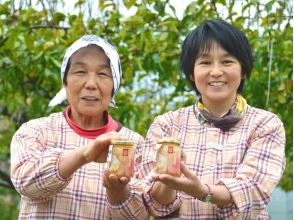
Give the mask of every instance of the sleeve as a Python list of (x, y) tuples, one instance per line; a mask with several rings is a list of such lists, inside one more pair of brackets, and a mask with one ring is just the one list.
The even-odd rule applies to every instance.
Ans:
[[(11, 178), (16, 190), (22, 195), (34, 199), (45, 199), (55, 195), (67, 186), (71, 178), (63, 179), (59, 174), (58, 169), (58, 165), (60, 157), (63, 152), (63, 149), (57, 147), (47, 139), (50, 128), (42, 130), (38, 123), (24, 123), (14, 135), (11, 142)], [(41, 123), (46, 123), (43, 121), (38, 121)]]
[[(168, 205), (163, 205), (158, 203), (154, 200), (150, 194), (150, 190), (153, 184), (151, 177), (152, 166), (148, 166), (154, 162), (146, 163), (146, 167), (142, 164), (142, 160), (145, 156), (142, 155), (149, 152), (146, 148), (150, 147), (152, 146), (146, 145), (146, 141), (141, 140), (138, 144), (136, 151), (135, 170), (135, 175), (132, 179), (129, 184), (129, 193), (127, 199), (117, 204), (112, 204), (108, 203), (109, 210), (109, 214), (111, 217), (111, 219), (149, 219), (150, 215), (155, 216), (165, 216), (171, 213), (179, 207), (179, 194), (178, 192), (177, 197), (173, 203)], [(146, 155), (148, 159), (149, 155)]]
[(154, 182), (150, 179), (155, 165), (155, 147), (158, 140), (164, 137), (169, 137), (174, 135), (172, 128), (173, 128), (173, 119), (171, 113), (167, 113), (163, 115), (156, 117), (154, 121), (148, 130), (144, 144), (143, 153), (143, 157), (141, 167), (142, 176), (144, 176), (147, 183), (148, 189), (147, 187), (143, 196), (144, 201), (149, 211), (152, 216), (159, 216), (161, 217), (171, 215), (176, 212), (177, 212), (181, 204), (181, 199), (180, 192), (177, 191), (175, 200), (171, 204), (165, 205), (159, 204), (152, 196), (150, 192)]
[(129, 184), (129, 191), (127, 199), (121, 202), (116, 204), (112, 204), (108, 201), (109, 213), (110, 219), (118, 219), (133, 220), (140, 219), (144, 220), (145, 219), (149, 219), (149, 215), (150, 216), (146, 207), (144, 204), (142, 197), (143, 192), (142, 191), (142, 183), (138, 179), (132, 178), (131, 182)]
[(282, 122), (275, 116), (261, 122), (249, 141), (247, 151), (237, 171), (235, 179), (226, 179), (224, 178), (220, 179), (218, 184), (223, 184), (227, 187), (231, 194), (233, 201), (231, 205), (223, 208), (219, 208), (219, 212), (221, 213), (221, 217), (227, 219), (233, 216), (238, 216), (238, 219), (256, 219), (260, 215), (261, 210), (265, 210), (274, 189), (278, 183), (282, 175), (285, 168), (285, 132)]
[(126, 200), (114, 205), (108, 202), (110, 219), (126, 219), (124, 220), (150, 219), (150, 215), (157, 217), (161, 217), (166, 216), (174, 212), (179, 206), (179, 193), (177, 193), (177, 197), (172, 203), (167, 205), (163, 205), (155, 201), (149, 193), (148, 191), (152, 187), (151, 183), (144, 186), (143, 181), (145, 180), (139, 179), (132, 179), (129, 185), (129, 192), (128, 196)]
[[(113, 204), (107, 201), (108, 205), (108, 215), (110, 219), (120, 219), (131, 220), (140, 219), (144, 220), (149, 218), (149, 214), (147, 209), (143, 201), (142, 195), (143, 193), (143, 182), (141, 182), (142, 177), (140, 173), (140, 167), (142, 156), (142, 150), (143, 138), (139, 138), (137, 141), (136, 148), (134, 168), (135, 172), (134, 176), (128, 184), (129, 188), (127, 199), (116, 204)], [(129, 135), (123, 134), (127, 136)]]

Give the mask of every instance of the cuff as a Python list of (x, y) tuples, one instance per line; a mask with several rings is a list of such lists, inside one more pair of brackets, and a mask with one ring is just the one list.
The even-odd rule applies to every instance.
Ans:
[[(150, 190), (146, 193), (144, 193), (143, 198), (145, 203), (148, 208), (151, 215), (158, 216), (160, 217), (169, 215), (173, 213), (178, 210), (180, 206), (182, 201), (181, 194), (180, 192), (176, 191), (176, 195), (175, 199), (172, 203), (165, 205), (158, 203), (151, 194), (151, 190)], [(149, 188), (151, 189), (153, 185), (152, 183), (152, 186)]]
[(240, 207), (242, 210), (242, 207), (240, 205), (245, 202), (246, 203), (240, 194), (239, 188), (239, 184), (233, 179), (221, 179), (215, 184), (218, 185), (225, 185), (229, 191), (231, 195), (232, 199), (231, 203), (224, 207), (216, 207), (219, 211), (221, 213), (222, 217), (226, 217), (231, 216), (236, 217), (238, 216), (240, 212)]
[(107, 200), (108, 207), (110, 207), (112, 209), (117, 209), (121, 210), (122, 209), (126, 209), (129, 205), (135, 196), (136, 194), (134, 188), (130, 183), (129, 185), (129, 189), (128, 194), (126, 199), (118, 203), (113, 204), (108, 201), (110, 200)]

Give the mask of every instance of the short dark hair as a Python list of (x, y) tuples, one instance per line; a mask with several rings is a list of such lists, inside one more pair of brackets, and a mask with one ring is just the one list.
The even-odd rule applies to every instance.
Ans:
[(199, 94), (194, 82), (192, 81), (190, 76), (193, 76), (195, 62), (202, 52), (207, 52), (215, 41), (218, 44), (231, 55), (235, 57), (241, 64), (242, 78), (241, 82), (238, 88), (237, 92), (242, 93), (245, 81), (245, 78), (249, 78), (253, 65), (253, 59), (252, 50), (250, 46), (247, 38), (244, 33), (232, 25), (222, 20), (218, 19), (211, 20), (207, 20), (190, 32), (183, 42), (180, 58), (180, 69), (182, 73), (184, 73), (186, 78), (190, 84), (197, 94)]

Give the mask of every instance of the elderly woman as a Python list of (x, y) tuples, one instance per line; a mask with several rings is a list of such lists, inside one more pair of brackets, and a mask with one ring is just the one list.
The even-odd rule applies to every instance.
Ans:
[[(129, 179), (125, 177), (118, 177), (106, 171), (108, 167), (106, 160), (110, 142), (114, 140), (127, 139), (134, 141), (138, 152), (140, 152), (139, 144), (143, 139), (140, 135), (123, 126), (109, 115), (107, 107), (115, 105), (114, 96), (119, 86), (121, 75), (121, 70), (119, 57), (115, 49), (103, 39), (94, 35), (87, 35), (74, 42), (65, 53), (61, 69), (61, 76), (63, 84), (63, 88), (50, 103), (51, 106), (57, 105), (67, 98), (69, 104), (64, 112), (54, 113), (46, 117), (35, 119), (23, 124), (14, 135), (11, 144), (11, 178), (16, 189), (21, 195), (21, 201), (19, 219), (106, 219), (110, 218), (119, 219), (132, 219), (132, 212), (141, 213), (144, 218), (148, 218), (149, 213), (145, 206), (135, 204), (142, 204), (142, 190), (136, 190), (140, 193), (132, 193), (136, 185), (128, 186)], [(136, 172), (142, 155), (137, 153), (135, 159), (135, 168)], [(106, 198), (109, 198), (109, 205)]]

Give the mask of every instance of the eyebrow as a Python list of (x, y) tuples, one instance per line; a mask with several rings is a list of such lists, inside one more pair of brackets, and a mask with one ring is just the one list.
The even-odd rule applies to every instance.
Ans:
[[(85, 63), (81, 61), (77, 61), (77, 62), (71, 64), (73, 65), (77, 65), (86, 66), (86, 63)], [(108, 64), (103, 64), (101, 65), (100, 63), (99, 67), (104, 68), (109, 68), (110, 70), (110, 65)]]
[[(205, 58), (209, 57), (209, 53), (203, 53), (199, 54), (198, 58)], [(225, 53), (220, 56), (224, 57), (234, 57), (234, 56), (228, 53)]]

